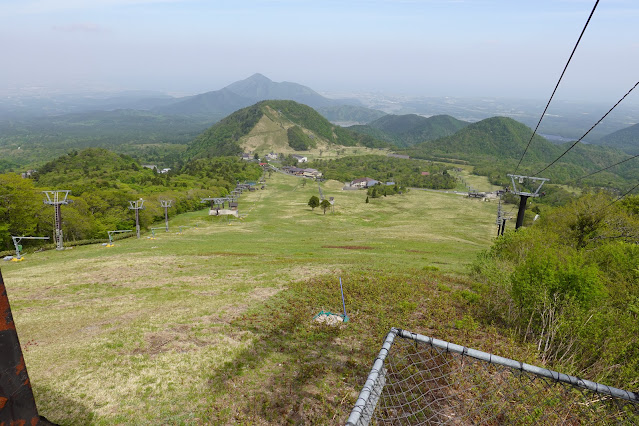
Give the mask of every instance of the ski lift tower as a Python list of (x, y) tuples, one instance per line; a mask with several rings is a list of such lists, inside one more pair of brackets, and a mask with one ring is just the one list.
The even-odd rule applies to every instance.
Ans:
[[(529, 197), (538, 197), (541, 195), (539, 192), (544, 183), (551, 179), (544, 178), (515, 175), (508, 174), (507, 176), (511, 178), (512, 184), (512, 188), (511, 192), (516, 195), (520, 195), (520, 201), (518, 213), (516, 223), (516, 229), (518, 229), (522, 226), (523, 222), (526, 205), (527, 201)], [(535, 183), (540, 182), (537, 188), (534, 192), (527, 192), (522, 190), (518, 190), (515, 181), (517, 180), (519, 184), (523, 184), (527, 180)]]
[(73, 201), (68, 199), (68, 195), (72, 191), (68, 190), (52, 190), (50, 191), (43, 191), (46, 197), (43, 204), (53, 205), (55, 210), (54, 217), (55, 227), (54, 236), (54, 240), (57, 250), (64, 250), (63, 241), (63, 233), (61, 225), (61, 205), (66, 205)]
[(130, 205), (128, 209), (135, 210), (136, 228), (136, 232), (138, 240), (140, 237), (139, 213), (139, 210), (143, 209), (144, 200), (141, 197), (139, 200), (131, 201), (129, 201)]
[(168, 208), (170, 208), (172, 204), (173, 200), (160, 200), (161, 206), (164, 210), (165, 214), (165, 228), (166, 232), (169, 232), (168, 211)]

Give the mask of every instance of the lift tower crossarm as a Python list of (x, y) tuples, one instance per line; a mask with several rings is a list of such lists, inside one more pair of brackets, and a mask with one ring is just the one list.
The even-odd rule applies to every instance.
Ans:
[[(512, 188), (511, 192), (516, 195), (524, 196), (529, 197), (538, 197), (540, 196), (539, 192), (541, 188), (545, 182), (551, 180), (547, 178), (532, 177), (517, 175), (507, 174), (508, 177), (511, 177), (512, 184)], [(537, 188), (535, 192), (527, 192), (518, 190), (515, 182), (516, 178), (520, 183), (523, 183), (524, 178), (533, 182), (541, 182)]]
[(160, 200), (161, 206), (164, 210), (165, 216), (165, 232), (169, 232), (168, 212), (168, 207), (169, 209), (172, 205), (173, 200)]
[[(516, 230), (522, 226), (527, 200), (530, 197), (538, 197), (540, 196), (539, 192), (544, 183), (551, 179), (545, 178), (535, 177), (531, 177), (519, 175), (507, 174), (507, 176), (511, 177), (512, 185), (512, 193), (520, 196), (520, 201), (518, 213), (516, 223)], [(525, 179), (534, 182), (541, 182), (537, 188), (534, 192), (527, 192), (522, 190), (518, 190), (516, 184), (515, 180), (517, 180), (521, 183), (523, 183)]]
[(129, 201), (130, 206), (128, 208), (135, 211), (136, 229), (137, 238), (139, 239), (140, 237), (139, 213), (139, 210), (143, 209), (144, 200), (141, 197), (139, 200), (131, 201)]

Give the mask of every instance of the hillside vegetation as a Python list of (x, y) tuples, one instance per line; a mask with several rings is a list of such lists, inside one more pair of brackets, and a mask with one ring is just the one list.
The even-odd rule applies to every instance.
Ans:
[(393, 144), (398, 147), (409, 147), (425, 141), (432, 140), (451, 135), (470, 124), (447, 115), (439, 115), (426, 118), (415, 114), (409, 114), (405, 115), (387, 115), (379, 118), (365, 125), (351, 126), (349, 129), (356, 131)]
[[(190, 145), (186, 153), (186, 158), (197, 158), (227, 155), (237, 155), (243, 151), (243, 139), (249, 135), (264, 116), (277, 126), (264, 126), (274, 127), (276, 132), (280, 130), (284, 133), (288, 129), (294, 126), (298, 129), (286, 134), (287, 143), (294, 150), (307, 149), (321, 143), (326, 146), (352, 146), (383, 147), (388, 145), (368, 136), (357, 134), (348, 130), (332, 124), (310, 107), (291, 101), (270, 100), (261, 102), (233, 113), (197, 137)], [(262, 146), (266, 151), (269, 144), (262, 144), (258, 141), (252, 141), (251, 146)]]
[[(387, 182), (393, 182), (399, 186), (438, 189), (452, 189), (457, 185), (455, 177), (446, 171), (452, 166), (421, 160), (410, 160), (374, 155), (366, 155), (357, 157), (349, 157), (333, 160), (315, 160), (309, 166), (323, 171), (324, 178), (337, 180), (341, 182), (349, 182), (356, 178), (369, 177), (379, 181), (383, 184)], [(422, 174), (428, 171), (428, 175)]]
[(605, 146), (617, 148), (631, 154), (639, 154), (639, 124), (636, 124), (627, 128), (619, 130), (600, 139), (599, 143)]
[(475, 265), (476, 274), (486, 285), (481, 293), (480, 314), (488, 323), (502, 325), (512, 329), (522, 341), (533, 343), (542, 360), (569, 374), (591, 377), (613, 386), (635, 389), (639, 383), (639, 271), (639, 196), (630, 197), (613, 204), (611, 198), (604, 194), (588, 194), (562, 207), (547, 211), (535, 225), (500, 237), (489, 251), (479, 258)]
[[(499, 185), (507, 185), (511, 182), (505, 175), (513, 172), (529, 143), (532, 130), (526, 126), (512, 119), (504, 117), (495, 117), (471, 124), (451, 136), (424, 142), (404, 151), (415, 158), (461, 160), (476, 166), (475, 172), (490, 177), (493, 183)], [(597, 174), (582, 181), (573, 182), (578, 178), (627, 158), (628, 155), (616, 150), (602, 148), (597, 146), (580, 144), (554, 165), (543, 173), (543, 177), (551, 178), (552, 183), (570, 183), (591, 186), (622, 188), (639, 176), (639, 171), (630, 162), (601, 174)], [(571, 144), (556, 145), (535, 134), (517, 173), (532, 176), (560, 156)]]
[(72, 203), (62, 207), (63, 224), (65, 239), (72, 242), (80, 240), (105, 239), (109, 230), (134, 229), (134, 216), (128, 208), (131, 200), (146, 199), (145, 207), (140, 213), (140, 224), (144, 228), (161, 219), (164, 213), (160, 206), (159, 199), (173, 199), (173, 207), (168, 211), (172, 215), (205, 208), (200, 202), (201, 197), (224, 196), (234, 189), (237, 181), (257, 180), (263, 172), (258, 165), (243, 162), (236, 158), (220, 158), (195, 160), (186, 164), (183, 171), (179, 170), (164, 174), (142, 167), (130, 157), (98, 148), (92, 148), (78, 152), (74, 151), (44, 165), (33, 179), (24, 179), (16, 174), (0, 174), (0, 217), (2, 221), (0, 228), (0, 242), (2, 250), (11, 248), (11, 235), (48, 236), (53, 235), (53, 208), (43, 204), (43, 190), (70, 190)]

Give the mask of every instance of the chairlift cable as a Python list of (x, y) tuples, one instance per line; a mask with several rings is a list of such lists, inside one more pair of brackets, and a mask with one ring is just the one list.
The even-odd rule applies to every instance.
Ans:
[(602, 121), (631, 93), (639, 84), (639, 80), (613, 107), (609, 109), (607, 113), (602, 117), (582, 136), (576, 141), (563, 153), (548, 165), (536, 173), (535, 175), (539, 176), (543, 172), (553, 165), (567, 153), (571, 150), (586, 136)]
[(606, 167), (593, 172), (580, 177), (569, 181), (566, 183), (573, 183), (591, 176), (600, 172), (604, 171), (633, 159), (639, 157), (639, 154), (633, 156)]
[(554, 96), (563, 77), (574, 54), (596, 9), (599, 2), (599, 0), (597, 0), (590, 14), (586, 23), (583, 28), (579, 37), (565, 66), (557, 83), (539, 120), (529, 140), (524, 152), (521, 157), (517, 166), (514, 173), (516, 174), (519, 167), (523, 159), (526, 154), (533, 139), (545, 115)]

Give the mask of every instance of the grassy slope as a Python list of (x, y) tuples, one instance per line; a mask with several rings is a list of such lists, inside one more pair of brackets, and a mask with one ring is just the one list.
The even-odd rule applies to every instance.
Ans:
[[(364, 192), (342, 192), (340, 182), (323, 182), (324, 195), (336, 198), (335, 214), (312, 211), (305, 204), (317, 191), (316, 184), (287, 176), (273, 175), (266, 190), (243, 195), (239, 205), (245, 219), (228, 222), (197, 212), (179, 216), (171, 222), (172, 233), (157, 233), (157, 239), (124, 240), (112, 248), (93, 246), (28, 255), (24, 262), (3, 265), (3, 272), (40, 413), (59, 423), (133, 424), (233, 422), (279, 423), (288, 420), (327, 424), (345, 420), (389, 326), (397, 326), (512, 357), (521, 357), (523, 352), (493, 330), (480, 329), (468, 315), (469, 307), (462, 294), (471, 285), (460, 275), (478, 252), (490, 244), (496, 205), (447, 194), (420, 191), (364, 202)], [(320, 309), (339, 311), (338, 276), (343, 276), (350, 322), (345, 328), (331, 329), (312, 325), (310, 320)], [(176, 235), (178, 225), (201, 224)]]

